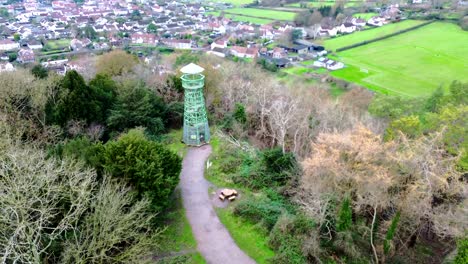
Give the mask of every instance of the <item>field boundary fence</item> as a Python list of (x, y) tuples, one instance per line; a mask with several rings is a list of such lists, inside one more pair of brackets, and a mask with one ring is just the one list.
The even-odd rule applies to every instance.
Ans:
[(379, 37), (368, 40), (363, 41), (350, 45), (339, 48), (336, 49), (336, 52), (339, 52), (350, 49), (369, 44), (378, 41), (382, 40), (401, 34), (420, 28), (429, 24), (433, 23), (435, 20), (431, 20), (431, 21), (426, 22), (412, 27), (397, 31), (393, 33), (388, 34), (384, 36)]

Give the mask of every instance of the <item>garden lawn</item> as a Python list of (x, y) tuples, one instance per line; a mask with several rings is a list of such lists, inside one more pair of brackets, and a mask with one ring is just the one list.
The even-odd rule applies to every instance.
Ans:
[(386, 39), (338, 53), (339, 60), (345, 62), (346, 68), (330, 73), (334, 76), (362, 85), (370, 89), (384, 93), (415, 97), (429, 95), (441, 85), (445, 88), (454, 80), (458, 80), (464, 82), (468, 81), (468, 32), (463, 31), (459, 26), (450, 23), (436, 22), (418, 29)]
[(53, 40), (47, 41), (47, 42), (45, 46), (46, 49), (51, 50), (63, 49), (69, 47), (70, 45), (71, 40), (69, 39), (61, 39), (57, 40)]
[(355, 17), (363, 19), (367, 21), (368, 20), (374, 16), (376, 16), (379, 14), (375, 13), (356, 13), (352, 15), (354, 16), (352, 17)]
[(373, 28), (333, 38), (328, 39), (324, 41), (324, 45), (327, 50), (331, 50), (335, 51), (337, 48), (341, 48), (347, 46), (360, 42), (367, 40), (370, 40), (375, 38), (380, 37), (405, 29), (427, 22), (427, 21), (410, 20), (406, 20), (401, 22), (389, 24), (377, 28)]
[[(260, 18), (243, 16), (239, 15), (229, 14), (225, 13), (225, 17), (228, 18), (235, 20), (235, 21), (248, 22), (261, 25), (266, 24), (272, 23), (273, 21), (274, 20)], [(215, 16), (219, 16), (220, 14), (220, 12), (208, 12), (208, 14), (211, 14)]]
[(280, 11), (263, 9), (251, 8), (236, 8), (232, 9), (227, 9), (223, 11), (226, 13), (240, 15), (259, 18), (274, 20), (284, 20), (293, 21), (295, 16), (296, 16), (296, 13), (292, 12)]

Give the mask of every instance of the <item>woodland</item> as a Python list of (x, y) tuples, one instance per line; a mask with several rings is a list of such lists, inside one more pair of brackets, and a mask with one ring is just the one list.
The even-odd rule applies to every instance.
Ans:
[(331, 95), (330, 90), (336, 83), (308, 82), (298, 78), (285, 83), (258, 65), (224, 60), (190, 53), (176, 53), (157, 57), (146, 63), (123, 51), (114, 51), (91, 59), (93, 65), (80, 72), (69, 71), (62, 77), (39, 66), (0, 74), (0, 263), (149, 263), (160, 244), (158, 238), (169, 223), (161, 221), (165, 211), (174, 203), (173, 194), (179, 181), (183, 158), (168, 147), (167, 134), (182, 127), (183, 107), (183, 90), (177, 70), (189, 62), (195, 62), (205, 68), (206, 81), (204, 90), (210, 125), (215, 135), (221, 139), (212, 160), (216, 169), (208, 177), (238, 186), (254, 194), (233, 203), (233, 215), (256, 225), (267, 237), (268, 245), (275, 253), (269, 263), (468, 263), (468, 142), (468, 84), (453, 80), (448, 90), (440, 88), (428, 97), (401, 97), (376, 94), (353, 84), (339, 84), (343, 92), (338, 96)]

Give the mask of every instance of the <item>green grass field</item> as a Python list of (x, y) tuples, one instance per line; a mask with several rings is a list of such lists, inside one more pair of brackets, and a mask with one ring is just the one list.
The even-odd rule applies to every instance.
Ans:
[[(323, 6), (331, 6), (335, 5), (335, 1), (333, 0), (325, 0), (321, 1), (309, 1), (307, 4), (308, 8), (317, 8)], [(349, 1), (343, 6), (348, 7), (350, 7), (355, 6), (359, 4), (363, 3), (363, 1)], [(297, 3), (293, 3), (285, 5), (287, 7), (296, 7), (296, 8), (300, 7), (300, 3), (299, 2)]]
[(418, 29), (380, 41), (338, 53), (338, 58), (346, 64), (345, 69), (332, 72), (333, 76), (357, 83), (373, 90), (391, 94), (397, 94), (405, 96), (425, 96), (430, 94), (441, 85), (446, 88), (453, 80), (468, 81), (468, 32), (463, 31), (459, 26), (450, 23), (436, 22)]
[(368, 20), (374, 16), (376, 16), (379, 14), (375, 13), (356, 13), (352, 15), (354, 16), (352, 17), (357, 17), (363, 19), (367, 21)]
[(381, 27), (366, 30), (333, 38), (328, 39), (324, 41), (324, 45), (327, 50), (335, 50), (339, 48), (354, 44), (362, 41), (384, 36), (395, 32), (401, 30), (408, 28), (427, 22), (427, 21), (410, 20), (406, 20), (401, 22), (397, 23), (388, 24)]
[[(239, 15), (229, 14), (225, 13), (225, 17), (228, 18), (232, 19), (235, 21), (248, 22), (261, 25), (266, 24), (272, 23), (273, 21), (274, 20), (251, 17), (248, 17)], [(216, 12), (218, 11), (214, 12), (209, 12), (206, 14), (211, 14), (215, 16), (219, 16), (220, 14), (220, 12)]]
[(57, 40), (53, 40), (47, 41), (47, 42), (44, 48), (48, 50), (54, 50), (63, 49), (69, 47), (70, 45), (71, 40), (69, 39), (61, 39)]
[(235, 8), (233, 9), (228, 9), (224, 10), (225, 13), (241, 15), (259, 18), (275, 20), (285, 20), (292, 21), (296, 15), (297, 14), (293, 12), (279, 11), (263, 9), (251, 8)]
[(234, 240), (241, 250), (242, 250), (259, 264), (270, 263), (268, 260), (274, 256), (274, 252), (268, 247), (267, 242), (268, 238), (266, 234), (255, 225), (249, 222), (245, 221), (238, 217), (233, 214), (230, 208), (224, 209), (218, 209), (216, 210), (220, 220), (226, 227), (229, 231)]
[(230, 3), (235, 6), (239, 6), (253, 3), (255, 1), (251, 0), (216, 0), (213, 2), (219, 2)]

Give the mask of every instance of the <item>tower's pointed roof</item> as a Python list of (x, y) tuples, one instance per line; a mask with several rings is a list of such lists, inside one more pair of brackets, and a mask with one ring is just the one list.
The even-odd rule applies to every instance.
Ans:
[(181, 68), (180, 71), (185, 74), (198, 74), (204, 71), (204, 68), (200, 67), (200, 66), (193, 63), (191, 63)]

